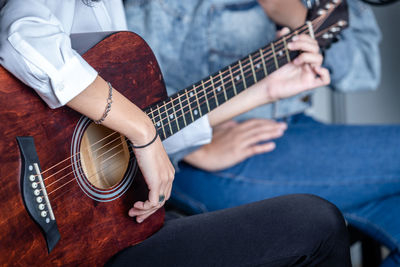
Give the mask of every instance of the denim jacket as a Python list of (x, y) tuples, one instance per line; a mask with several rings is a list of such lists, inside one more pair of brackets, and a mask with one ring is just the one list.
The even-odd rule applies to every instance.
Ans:
[[(186, 87), (261, 47), (266, 45), (275, 38), (277, 26), (270, 20), (256, 0), (191, 0), (187, 1), (169, 0), (126, 0), (125, 6), (128, 28), (142, 36), (149, 44), (155, 53), (162, 70), (169, 95)], [(379, 50), (380, 32), (371, 9), (366, 5), (358, 0), (348, 0), (350, 27), (341, 33), (340, 41), (333, 44), (325, 54), (324, 66), (330, 70), (333, 89), (341, 91), (372, 90), (376, 88), (380, 79), (380, 57)], [(262, 106), (240, 116), (239, 120), (252, 117), (279, 118), (302, 112), (311, 105), (307, 92), (266, 106)]]
[[(276, 34), (276, 26), (266, 15), (256, 0), (192, 0), (188, 1), (166, 0), (127, 0), (126, 5), (126, 12), (129, 29), (141, 35), (150, 45), (158, 58), (166, 83), (169, 93), (173, 93), (199, 80), (272, 41)], [(379, 50), (380, 32), (371, 9), (366, 5), (358, 0), (348, 0), (350, 15), (350, 28), (345, 30), (341, 34), (341, 40), (326, 51), (324, 65), (330, 70), (332, 82), (331, 87), (337, 90), (344, 91), (370, 90), (376, 88), (380, 79), (380, 59)], [(310, 106), (310, 102), (305, 100), (304, 93), (294, 97), (282, 100), (274, 104), (266, 105), (250, 112), (241, 118), (256, 116), (271, 118), (277, 118), (301, 112)]]

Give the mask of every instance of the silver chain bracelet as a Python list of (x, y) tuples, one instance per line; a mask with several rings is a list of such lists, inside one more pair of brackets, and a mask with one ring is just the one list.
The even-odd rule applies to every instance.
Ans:
[(109, 95), (107, 99), (107, 104), (104, 112), (102, 116), (102, 117), (98, 120), (93, 121), (97, 124), (101, 124), (104, 121), (108, 114), (111, 109), (111, 105), (113, 101), (112, 100), (112, 86), (110, 82), (107, 82), (109, 87)]

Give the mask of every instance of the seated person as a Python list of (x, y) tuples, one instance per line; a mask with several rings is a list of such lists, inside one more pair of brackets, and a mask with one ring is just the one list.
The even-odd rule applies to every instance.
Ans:
[[(400, 266), (400, 215), (400, 165), (397, 159), (400, 158), (400, 126), (367, 126), (329, 125), (321, 123), (303, 113), (311, 104), (310, 91), (292, 97), (259, 107), (236, 118), (214, 126), (212, 143), (176, 152), (173, 159), (179, 163), (171, 199), (176, 205), (190, 213), (199, 213), (221, 209), (289, 193), (313, 193), (332, 201), (341, 209), (349, 223), (369, 234), (387, 246), (392, 253), (388, 260)], [(307, 1), (291, 0), (243, 0), (225, 1), (221, 0), (193, 1), (144, 1), (127, 0), (126, 5), (128, 25), (131, 30), (138, 33), (147, 40), (158, 57), (170, 95), (171, 94), (219, 70), (223, 67), (262, 47), (275, 38), (277, 25), (295, 28), (305, 23)], [(371, 9), (359, 0), (348, 0), (350, 16), (350, 27), (342, 32), (340, 40), (325, 52), (324, 66), (330, 70), (331, 76), (330, 88), (343, 92), (373, 89), (377, 87), (380, 77), (380, 62), (379, 49), (380, 33)], [(158, 27), (161, 21), (164, 27)]]

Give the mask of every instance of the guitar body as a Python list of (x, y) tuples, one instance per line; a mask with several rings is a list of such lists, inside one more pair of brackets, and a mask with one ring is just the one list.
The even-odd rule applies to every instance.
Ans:
[[(0, 118), (2, 137), (0, 144), (0, 179), (2, 187), (0, 191), (0, 266), (74, 266), (78, 265), (97, 266), (104, 264), (112, 255), (124, 248), (142, 241), (158, 230), (163, 224), (164, 210), (160, 209), (140, 225), (126, 214), (135, 201), (147, 199), (147, 187), (140, 172), (130, 158), (128, 171), (122, 170), (135, 178), (131, 182), (127, 183), (122, 191), (118, 186), (124, 183), (125, 178), (105, 189), (88, 186), (101, 195), (106, 191), (119, 190), (116, 194), (112, 194), (99, 201), (84, 189), (84, 185), (87, 181), (79, 181), (78, 176), (82, 174), (82, 166), (76, 163), (81, 158), (73, 154), (80, 149), (81, 138), (86, 126), (76, 127), (83, 118), (80, 114), (66, 107), (51, 110), (32, 90), (20, 82), (4, 69), (0, 67), (0, 99), (1, 107)], [(95, 68), (104, 79), (110, 81), (115, 88), (142, 109), (167, 97), (161, 73), (157, 62), (151, 50), (139, 36), (129, 32), (119, 32), (108, 37), (86, 52), (83, 57)], [(57, 165), (42, 175), (60, 236), (49, 254), (44, 233), (26, 209), (26, 203), (22, 194), (23, 186), (21, 179), (24, 171), (24, 162), (16, 138), (20, 136), (32, 136), (42, 171)]]

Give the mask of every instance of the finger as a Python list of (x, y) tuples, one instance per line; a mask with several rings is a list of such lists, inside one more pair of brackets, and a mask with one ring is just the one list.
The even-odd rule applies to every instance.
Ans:
[(306, 40), (308, 41), (300, 40), (295, 40), (297, 41), (292, 41), (287, 44), (288, 49), (293, 51), (297, 50), (307, 52), (315, 53), (319, 53), (319, 47), (316, 41), (312, 40), (313, 41)]
[(243, 141), (261, 133), (271, 133), (277, 131), (285, 131), (287, 128), (287, 124), (282, 122), (276, 122), (272, 124), (271, 123), (267, 123), (255, 125), (244, 130), (242, 136)]
[(137, 222), (140, 223), (142, 222), (158, 210), (159, 209), (155, 209), (147, 213), (137, 216), (136, 219)]
[(303, 53), (293, 60), (293, 64), (297, 65), (310, 64), (317, 66), (319, 66), (321, 65), (323, 61), (323, 57), (321, 54), (311, 53)]
[(172, 183), (170, 183), (167, 188), (165, 194), (165, 201), (166, 201), (170, 198), (172, 189)]
[(289, 33), (290, 33), (290, 29), (287, 27), (282, 28), (280, 31), (277, 31), (276, 37), (279, 38)]
[(158, 199), (159, 197), (157, 192), (157, 201), (155, 203), (150, 201), (151, 200), (147, 200), (143, 203), (143, 207), (142, 205), (141, 209), (146, 210), (152, 209), (153, 208), (157, 206), (158, 204)]
[(138, 209), (144, 210), (145, 209), (144, 206), (144, 202), (142, 201), (138, 201), (134, 203), (133, 208)]
[(165, 201), (166, 201), (170, 198), (173, 185), (173, 179), (171, 179), (167, 186), (165, 193)]
[(309, 42), (307, 43), (318, 45), (318, 42), (309, 35), (305, 34), (299, 34), (301, 35), (296, 35), (291, 38), (290, 42), (298, 42), (296, 41)]
[(319, 78), (320, 84), (318, 86), (326, 85), (330, 84), (330, 74), (328, 69), (318, 66), (312, 66), (313, 71), (319, 76)]
[(128, 213), (129, 216), (132, 217), (143, 215), (153, 211), (154, 210), (156, 210), (160, 207), (154, 207), (154, 208), (147, 210), (143, 210), (139, 209), (131, 208)]
[(264, 119), (251, 119), (244, 122), (240, 125), (240, 129), (243, 131), (247, 132), (250, 130), (261, 130), (258, 128), (262, 127), (266, 129), (272, 129), (278, 127), (283, 127), (284, 125), (284, 123), (278, 122), (272, 120)]
[(224, 129), (228, 129), (233, 127), (239, 124), (235, 121), (233, 120), (229, 120), (227, 121), (222, 123), (217, 125), (217, 126), (214, 127), (215, 130)]
[(148, 201), (145, 202), (145, 208), (148, 208), (153, 207), (157, 205), (159, 201), (159, 198), (161, 190), (162, 182), (158, 184), (153, 188), (151, 188), (149, 192), (149, 196)]
[(278, 129), (274, 129), (276, 130), (265, 132), (261, 132), (254, 135), (247, 139), (247, 141), (243, 143), (246, 146), (253, 146), (261, 142), (270, 141), (270, 140), (280, 138), (284, 134), (284, 130)]
[(247, 158), (253, 156), (257, 154), (267, 153), (270, 152), (275, 149), (276, 145), (274, 142), (268, 142), (268, 143), (251, 146), (246, 149), (244, 153), (245, 157)]

